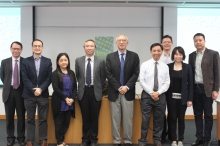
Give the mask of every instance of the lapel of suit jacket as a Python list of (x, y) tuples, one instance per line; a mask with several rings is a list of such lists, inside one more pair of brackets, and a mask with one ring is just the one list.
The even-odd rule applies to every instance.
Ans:
[(130, 58), (131, 54), (130, 55), (130, 51), (127, 50), (125, 61), (125, 64), (123, 65), (127, 65), (126, 64)]
[[(37, 79), (36, 68), (35, 63), (34, 56), (31, 56), (30, 59), (31, 67), (33, 71), (34, 69), (34, 74)], [(42, 60), (41, 59), (41, 61), (42, 61)]]
[(12, 73), (13, 69), (12, 68), (12, 58), (11, 56), (8, 62), (9, 64), (9, 73)]
[(95, 74), (97, 67), (98, 63), (96, 62), (98, 61), (96, 56), (94, 56), (93, 70), (93, 82), (94, 80)]
[(208, 48), (206, 48), (203, 55), (201, 63), (201, 67), (202, 69), (202, 65), (205, 60), (209, 55), (209, 51)]
[(83, 77), (85, 80), (85, 59), (86, 57), (84, 55), (81, 59), (81, 63), (82, 69)]
[(118, 64), (120, 67), (120, 62), (118, 52), (117, 50), (114, 54), (114, 58), (115, 60)]
[(172, 87), (173, 85), (173, 73), (174, 67), (174, 63), (171, 63), (171, 66), (169, 71), (170, 73), (170, 80), (172, 80), (171, 85)]

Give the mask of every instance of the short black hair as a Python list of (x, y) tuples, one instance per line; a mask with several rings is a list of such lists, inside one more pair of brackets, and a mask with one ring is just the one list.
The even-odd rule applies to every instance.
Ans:
[(204, 39), (205, 41), (205, 35), (201, 33), (196, 33), (193, 37), (194, 40), (196, 36), (202, 36)]
[(32, 41), (32, 45), (33, 47), (33, 43), (36, 41), (40, 41), (42, 43), (42, 47), (43, 47), (43, 43), (40, 39), (36, 39)]
[(162, 37), (161, 44), (164, 38), (168, 38), (172, 41), (170, 42), (173, 42), (172, 39), (173, 38), (169, 35), (165, 35)]
[[(83, 43), (86, 44), (85, 43), (90, 41), (94, 43), (96, 49), (96, 44), (94, 40), (90, 39), (87, 40)], [(83, 45), (84, 49), (85, 47), (85, 45)]]
[(175, 55), (177, 51), (181, 54), (183, 55), (183, 60), (185, 60), (185, 56), (186, 57), (184, 49), (180, 46), (178, 46), (174, 48), (172, 52), (171, 57), (172, 61), (174, 61), (174, 55)]
[(162, 50), (163, 52), (163, 46), (159, 43), (155, 43), (151, 45), (150, 50), (151, 52), (152, 50), (152, 48), (157, 46), (161, 46), (160, 47)]
[(12, 45), (15, 44), (19, 45), (21, 48), (22, 49), (23, 49), (23, 45), (19, 42), (17, 41), (15, 41), (11, 43), (10, 48), (12, 48)]

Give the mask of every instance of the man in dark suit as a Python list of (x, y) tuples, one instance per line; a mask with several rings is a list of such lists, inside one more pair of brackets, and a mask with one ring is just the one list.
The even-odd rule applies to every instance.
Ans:
[(35, 117), (36, 107), (38, 108), (39, 126), (39, 138), (41, 142), (41, 146), (47, 146), (47, 123), (48, 103), (48, 99), (49, 95), (48, 88), (51, 82), (52, 66), (51, 60), (42, 56), (43, 46), (43, 42), (37, 39), (32, 42), (32, 46), (33, 56), (31, 56), (23, 60), (22, 67), (22, 75), (24, 84), (24, 88), (22, 96), (24, 98), (24, 102), (27, 113), (27, 119), (28, 117), (27, 124), (27, 145), (25, 146), (33, 146), (33, 145), (35, 138)]
[(23, 60), (23, 59), (20, 55), (22, 51), (22, 44), (16, 41), (11, 44), (10, 50), (12, 54), (12, 57), (2, 60), (1, 65), (1, 79), (4, 84), (3, 87), (3, 91), (2, 96), (5, 107), (6, 119), (7, 139), (7, 146), (11, 146), (15, 143), (14, 128), (14, 117), (15, 111), (16, 109), (17, 117), (17, 141), (18, 139), (20, 145), (23, 146), (25, 145), (25, 114), (24, 101), (22, 97), (23, 85), (21, 73), (21, 64)]
[[(200, 33), (198, 33), (193, 36), (194, 42), (194, 46), (196, 47), (196, 51), (195, 51), (189, 55), (189, 64), (191, 65), (193, 73), (194, 80), (194, 90), (193, 107), (195, 119), (196, 129), (196, 134), (197, 140), (191, 145), (193, 146), (197, 146), (201, 144), (203, 144), (203, 146), (207, 146), (208, 145), (210, 140), (211, 140), (211, 134), (213, 123), (213, 116), (212, 114), (213, 110), (212, 108), (213, 100), (217, 99), (218, 95), (220, 79), (219, 76), (219, 54), (217, 51), (211, 50), (205, 47), (205, 38), (204, 34)], [(205, 122), (203, 125), (203, 113), (204, 111), (204, 116)]]
[(78, 58), (75, 61), (75, 68), (76, 76), (78, 83), (78, 92), (77, 96), (81, 110), (83, 122), (83, 128), (82, 126), (83, 132), (82, 142), (81, 146), (85, 146), (89, 144), (92, 146), (96, 146), (97, 145), (98, 137), (97, 139), (98, 131), (98, 120), (102, 97), (102, 91), (104, 83), (106, 79), (105, 74), (105, 64), (104, 60), (99, 58), (95, 56), (94, 55), (95, 48), (96, 46), (94, 41), (90, 39), (90, 40), (85, 41), (84, 46), (84, 48), (86, 55)]
[(112, 127), (114, 144), (116, 145), (120, 145), (121, 141), (120, 132), (121, 118), (122, 116), (124, 135), (124, 143), (128, 145), (133, 143), (132, 142), (132, 136), (133, 114), (133, 102), (135, 98), (135, 88), (136, 82), (138, 78), (139, 72), (139, 56), (135, 53), (127, 50), (126, 48), (128, 44), (128, 38), (124, 35), (119, 35), (116, 39), (116, 43), (118, 47), (118, 51), (108, 54), (106, 61), (106, 73), (108, 81), (108, 98), (110, 101), (111, 114), (112, 122)]

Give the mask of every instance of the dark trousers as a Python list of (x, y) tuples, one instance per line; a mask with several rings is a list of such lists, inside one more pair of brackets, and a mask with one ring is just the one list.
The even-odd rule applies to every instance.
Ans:
[[(170, 111), (169, 109), (170, 122), (171, 128), (170, 126), (171, 134), (171, 140), (174, 141), (183, 141), (184, 137), (185, 123), (185, 114), (187, 106), (188, 105), (182, 105), (182, 103), (181, 99), (176, 99), (172, 98), (171, 104), (168, 104)], [(178, 139), (177, 136), (176, 132), (177, 126), (177, 118), (178, 120)]]
[(154, 101), (149, 94), (144, 91), (142, 92), (141, 101), (142, 120), (141, 133), (141, 137), (138, 141), (139, 144), (144, 144), (144, 146), (147, 142), (146, 138), (147, 136), (149, 124), (151, 112), (152, 109), (153, 111), (153, 117), (154, 115), (153, 124), (153, 140), (155, 145), (160, 144), (161, 144), (161, 136), (163, 128), (164, 112), (165, 112), (166, 104), (166, 98), (165, 94), (161, 94), (158, 101)]
[(59, 145), (63, 143), (64, 141), (64, 137), (66, 132), (67, 132), (69, 125), (71, 116), (71, 112), (73, 111), (69, 110), (67, 111), (60, 111), (60, 113), (56, 116), (54, 116), (55, 130), (55, 134), (57, 142), (57, 145)]
[(24, 141), (25, 139), (25, 115), (24, 100), (21, 96), (21, 92), (18, 87), (18, 89), (14, 89), (11, 87), (9, 96), (8, 100), (4, 103), (5, 107), (6, 117), (6, 123), (7, 135), (7, 139), (8, 141), (13, 140), (15, 140), (14, 132), (15, 130), (14, 123), (14, 119), (15, 111), (16, 109), (17, 119), (17, 137), (18, 141)]
[(79, 103), (81, 110), (83, 122), (83, 133), (82, 142), (91, 143), (89, 142), (96, 143), (97, 143), (98, 137), (97, 139), (98, 131), (98, 121), (99, 113), (101, 105), (101, 101), (97, 101), (94, 94), (94, 90), (93, 87), (91, 88), (85, 88), (84, 93), (82, 100), (79, 101)]
[(49, 106), (48, 98), (43, 98), (45, 97), (37, 96), (39, 97), (34, 97), (24, 98), (24, 102), (27, 113), (27, 140), (33, 142), (35, 141), (35, 118), (36, 106), (38, 109), (39, 127), (39, 135), (40, 141), (45, 140), (47, 140), (47, 122), (48, 104)]
[[(213, 123), (213, 117), (212, 112), (213, 114), (213, 109), (212, 107), (213, 101), (212, 97), (207, 97), (205, 93), (204, 86), (199, 86), (195, 85), (194, 90), (193, 108), (194, 112), (196, 128), (196, 136), (198, 140), (210, 141), (211, 139), (211, 134)], [(203, 126), (203, 111), (204, 112), (204, 116), (205, 122)]]

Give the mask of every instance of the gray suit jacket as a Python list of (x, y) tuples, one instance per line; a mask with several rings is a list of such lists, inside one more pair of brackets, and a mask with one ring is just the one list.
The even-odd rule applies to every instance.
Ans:
[[(106, 79), (105, 74), (105, 64), (104, 60), (95, 56), (94, 57), (94, 63), (93, 74), (94, 92), (96, 100), (99, 101), (102, 99), (102, 92), (104, 83)], [(85, 56), (83, 56), (78, 58), (75, 61), (75, 70), (76, 76), (78, 83), (78, 90), (77, 97), (80, 101), (83, 97), (85, 85)]]
[[(3, 86), (3, 90), (2, 94), (3, 102), (6, 103), (8, 99), (10, 91), (11, 86), (12, 72), (13, 71), (12, 66), (12, 57), (8, 58), (7, 58), (3, 60), (2, 59), (1, 66), (1, 79), (4, 85)], [(23, 84), (21, 70), (21, 66), (23, 59), (24, 58), (20, 57), (19, 67), (20, 67), (20, 82), (19, 91), (20, 89), (22, 94), (23, 88)]]
[[(220, 83), (220, 69), (219, 54), (217, 51), (211, 50), (207, 48), (206, 49), (203, 56), (201, 66), (203, 78), (203, 82), (205, 91), (207, 97), (212, 97), (212, 91), (219, 91)], [(191, 65), (193, 73), (193, 80), (195, 83), (195, 69), (196, 55), (196, 51), (189, 55), (189, 64)]]

